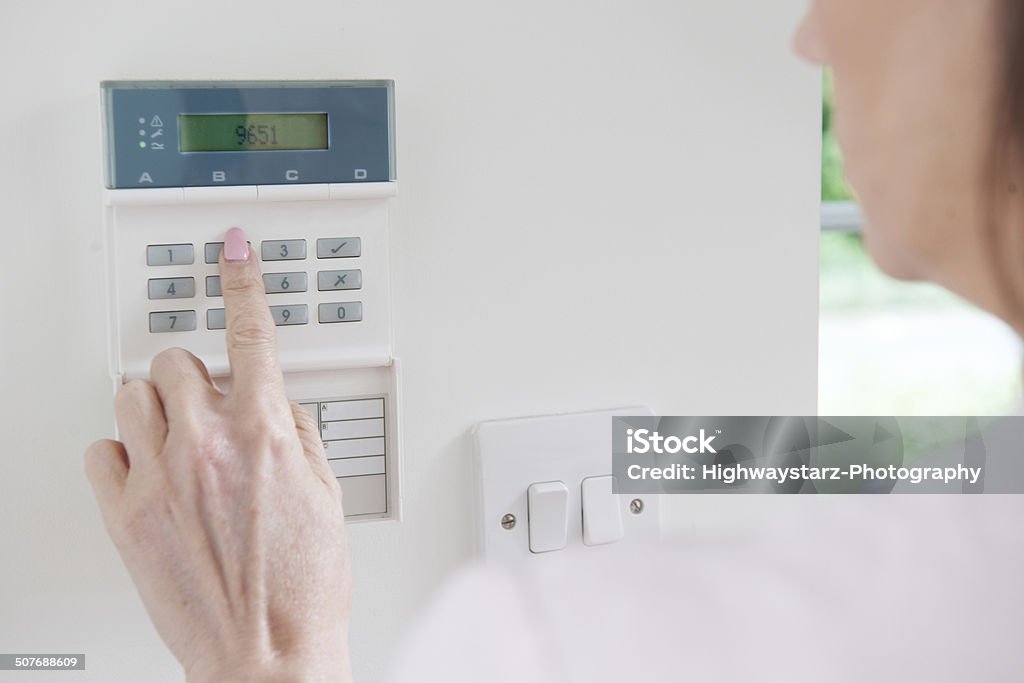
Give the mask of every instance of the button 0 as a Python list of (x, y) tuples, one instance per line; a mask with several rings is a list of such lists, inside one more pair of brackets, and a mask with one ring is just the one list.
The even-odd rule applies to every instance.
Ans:
[(191, 277), (183, 277), (181, 278), (172, 278), (150, 279), (148, 282), (148, 298), (152, 300), (163, 299), (191, 298), (195, 296), (195, 280)]
[(182, 331), (192, 331), (196, 329), (196, 311), (188, 310), (190, 311), (178, 311), (154, 312), (149, 314), (149, 327), (151, 333), (160, 333)]
[(290, 260), (301, 260), (306, 258), (306, 244), (305, 240), (290, 240), (262, 241), (261, 246), (262, 260), (267, 261)]
[(192, 244), (164, 244), (160, 245), (151, 245), (147, 246), (147, 265), (152, 266), (187, 265), (191, 265), (194, 261), (194, 248)]
[(264, 274), (263, 277), (266, 293), (270, 294), (274, 293), (305, 292), (308, 288), (307, 273), (303, 272), (288, 272), (286, 273), (276, 273)]
[(361, 254), (361, 239), (358, 237), (346, 237), (344, 238), (328, 238), (318, 239), (316, 244), (317, 248), (317, 257), (322, 259), (359, 257)]
[(276, 325), (280, 326), (295, 325), (304, 325), (308, 323), (308, 309), (306, 305), (284, 305), (270, 306), (270, 310), (273, 318)]
[(329, 291), (361, 289), (361, 270), (356, 270), (343, 270), (321, 271), (317, 274), (319, 291)]
[(318, 309), (318, 319), (320, 323), (358, 322), (362, 320), (362, 302), (347, 302), (345, 303), (327, 303), (319, 304)]

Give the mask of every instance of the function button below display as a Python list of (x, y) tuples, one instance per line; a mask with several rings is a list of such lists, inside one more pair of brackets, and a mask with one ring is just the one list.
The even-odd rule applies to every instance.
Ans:
[(322, 259), (359, 257), (361, 254), (361, 239), (358, 237), (345, 237), (341, 238), (324, 238), (318, 239), (316, 243), (317, 257)]

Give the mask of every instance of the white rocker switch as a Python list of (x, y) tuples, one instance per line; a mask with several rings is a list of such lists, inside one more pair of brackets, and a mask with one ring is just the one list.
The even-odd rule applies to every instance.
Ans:
[(581, 491), (583, 522), (583, 540), (585, 545), (592, 546), (613, 543), (623, 539), (623, 526), (618, 495), (612, 493), (613, 476), (588, 477), (581, 482)]
[(529, 545), (532, 553), (541, 553), (560, 550), (566, 546), (568, 526), (568, 489), (562, 481), (530, 484), (528, 490)]

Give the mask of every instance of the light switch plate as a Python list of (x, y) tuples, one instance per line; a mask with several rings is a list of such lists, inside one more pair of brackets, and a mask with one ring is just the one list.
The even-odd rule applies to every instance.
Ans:
[[(654, 415), (648, 407), (633, 407), (612, 410), (489, 421), (478, 424), (473, 432), (474, 463), (477, 492), (478, 545), (480, 554), (490, 560), (506, 561), (557, 556), (567, 552), (599, 553), (626, 543), (657, 540), (660, 533), (660, 500), (658, 495), (631, 496), (616, 495), (624, 528), (622, 541), (605, 545), (585, 546), (583, 540), (581, 484), (585, 478), (610, 475), (612, 467), (611, 453), (612, 416)], [(530, 549), (528, 513), (528, 490), (533, 483), (563, 481), (569, 490), (569, 514), (566, 550), (533, 554)], [(631, 502), (638, 498), (642, 500), (642, 510), (638, 515), (629, 509)]]

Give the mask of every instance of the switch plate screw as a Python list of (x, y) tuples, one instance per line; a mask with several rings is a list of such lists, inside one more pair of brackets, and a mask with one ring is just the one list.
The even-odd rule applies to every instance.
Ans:
[(507, 513), (502, 517), (501, 521), (501, 525), (504, 529), (508, 530), (513, 529), (516, 525), (517, 521), (515, 516), (511, 513)]
[(630, 511), (634, 514), (637, 515), (642, 513), (644, 509), (644, 502), (640, 499), (634, 499), (630, 502), (629, 507)]

